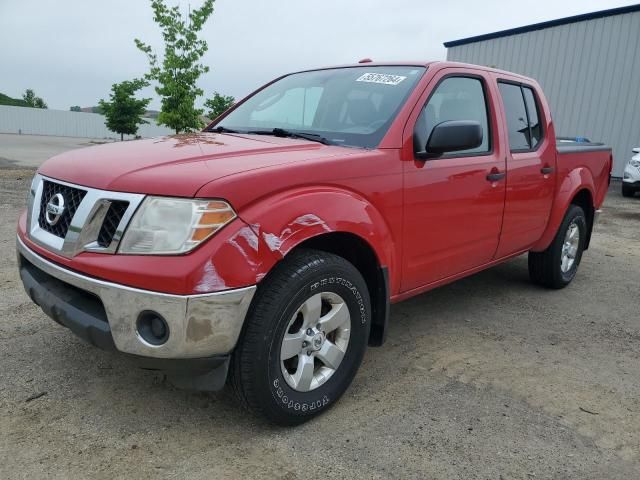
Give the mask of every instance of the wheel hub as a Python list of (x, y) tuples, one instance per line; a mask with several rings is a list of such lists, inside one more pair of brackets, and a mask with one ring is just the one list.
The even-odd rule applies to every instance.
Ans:
[(321, 350), (326, 338), (326, 336), (323, 332), (319, 331), (313, 335), (310, 339), (309, 343), (312, 349), (312, 350), (317, 351)]
[(282, 374), (288, 385), (295, 390), (304, 392), (312, 390), (322, 385), (337, 371), (347, 351), (350, 335), (350, 314), (346, 302), (335, 292), (322, 292), (313, 295), (300, 306), (292, 317), (282, 340), (280, 356)]
[(566, 273), (574, 266), (579, 247), (580, 237), (580, 231), (578, 226), (574, 220), (568, 227), (566, 232), (564, 241), (561, 252), (561, 272)]

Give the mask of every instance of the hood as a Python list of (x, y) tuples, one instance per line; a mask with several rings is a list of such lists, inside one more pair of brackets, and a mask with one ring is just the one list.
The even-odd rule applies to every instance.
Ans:
[(329, 146), (304, 140), (267, 136), (206, 133), (201, 133), (170, 136), (143, 140), (113, 143), (70, 151), (53, 157), (40, 166), (39, 173), (52, 178), (99, 189), (126, 192), (173, 196), (194, 196), (198, 189), (207, 183), (226, 176), (261, 168), (329, 156), (350, 154), (353, 150), (343, 147)]

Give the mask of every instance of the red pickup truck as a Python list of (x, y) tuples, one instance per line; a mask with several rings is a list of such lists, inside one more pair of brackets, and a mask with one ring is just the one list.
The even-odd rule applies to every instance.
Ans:
[(557, 145), (549, 107), (538, 84), (529, 78), (480, 66), (441, 62), (367, 63), (293, 73), (277, 79), (248, 96), (199, 133), (105, 145), (61, 154), (45, 162), (32, 180), (28, 210), (19, 219), (17, 243), (20, 274), (28, 295), (52, 318), (95, 346), (124, 353), (144, 367), (163, 370), (177, 386), (215, 391), (229, 381), (245, 406), (279, 424), (297, 424), (334, 405), (353, 380), (368, 345), (382, 345), (392, 304), (528, 252), (530, 276), (534, 283), (560, 289), (573, 280), (608, 188), (612, 161), (611, 150), (601, 144), (566, 142)]

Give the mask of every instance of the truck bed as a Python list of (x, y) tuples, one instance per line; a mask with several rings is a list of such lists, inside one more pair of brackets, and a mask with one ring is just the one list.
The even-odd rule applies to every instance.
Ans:
[(557, 141), (558, 163), (558, 189), (566, 179), (572, 172), (582, 169), (587, 169), (590, 173), (592, 184), (593, 200), (595, 208), (599, 208), (602, 204), (610, 182), (610, 174), (612, 163), (612, 148), (603, 143), (597, 142), (592, 142), (586, 139), (569, 139), (565, 137), (559, 137)]
[(592, 142), (587, 139), (572, 138), (566, 137), (557, 137), (556, 142), (557, 150), (559, 154), (582, 152), (589, 151), (607, 151), (611, 152), (611, 148), (605, 144), (600, 142)]

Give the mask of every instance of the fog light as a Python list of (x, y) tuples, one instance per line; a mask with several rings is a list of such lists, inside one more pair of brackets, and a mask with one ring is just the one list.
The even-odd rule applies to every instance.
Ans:
[(169, 336), (169, 328), (165, 319), (160, 315), (155, 312), (149, 311), (144, 311), (139, 316), (137, 322), (137, 331), (140, 337), (147, 343), (151, 345), (158, 346), (164, 344), (167, 340)]

